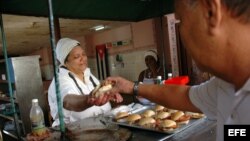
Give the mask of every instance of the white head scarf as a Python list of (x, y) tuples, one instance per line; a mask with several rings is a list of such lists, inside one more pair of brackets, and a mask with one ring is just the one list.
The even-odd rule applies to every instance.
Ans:
[(67, 56), (71, 51), (73, 48), (81, 44), (77, 41), (69, 38), (63, 38), (59, 40), (57, 44), (56, 49), (57, 58), (61, 64), (62, 65), (64, 65), (65, 60)]
[(145, 59), (147, 56), (151, 56), (154, 57), (154, 58), (157, 62), (158, 58), (157, 60), (157, 52), (154, 50), (149, 50), (145, 52), (144, 57)]

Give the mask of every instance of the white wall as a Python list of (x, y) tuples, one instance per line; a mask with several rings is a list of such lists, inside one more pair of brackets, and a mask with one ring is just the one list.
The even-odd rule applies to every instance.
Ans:
[[(130, 52), (122, 53), (118, 54), (121, 55), (123, 60), (124, 66), (124, 67), (116, 61), (116, 55), (113, 55), (109, 56), (109, 67), (111, 76), (121, 76), (132, 81), (136, 81), (138, 78), (140, 72), (146, 68), (145, 62), (144, 59), (144, 52), (149, 49), (145, 49), (147, 50), (141, 50)], [(90, 58), (88, 62), (89, 62), (89, 67), (90, 67), (93, 74), (97, 77), (98, 77), (98, 73), (96, 63), (96, 59), (92, 58)]]

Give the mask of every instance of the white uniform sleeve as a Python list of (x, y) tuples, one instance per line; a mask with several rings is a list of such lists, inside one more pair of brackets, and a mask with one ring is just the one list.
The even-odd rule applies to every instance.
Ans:
[(216, 119), (217, 107), (217, 95), (218, 79), (216, 78), (211, 78), (210, 80), (199, 85), (193, 86), (190, 88), (189, 95), (191, 102), (198, 108), (210, 119)]

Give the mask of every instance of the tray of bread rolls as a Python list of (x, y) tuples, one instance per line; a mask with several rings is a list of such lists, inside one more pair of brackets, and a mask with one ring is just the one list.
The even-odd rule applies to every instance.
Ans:
[(117, 112), (115, 116), (111, 119), (111, 122), (118, 125), (146, 130), (163, 133), (170, 134), (176, 133), (180, 131), (189, 127), (200, 120), (201, 119), (205, 117), (204, 114), (198, 113), (188, 112), (172, 109), (159, 105), (155, 105), (153, 106), (148, 106), (141, 108), (141, 110), (136, 109), (136, 112), (132, 112), (126, 111)]

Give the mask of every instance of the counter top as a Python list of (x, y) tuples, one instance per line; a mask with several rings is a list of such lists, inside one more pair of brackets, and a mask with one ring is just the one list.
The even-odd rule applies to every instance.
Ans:
[[(206, 118), (202, 118), (193, 123), (189, 126), (180, 131), (173, 134), (169, 134), (157, 132), (150, 131), (136, 128), (123, 126), (120, 126), (120, 129), (128, 129), (128, 134), (130, 131), (131, 135), (128, 140), (129, 141), (195, 141), (199, 140), (206, 141), (211, 141), (215, 140), (216, 134), (216, 122), (214, 121), (209, 120)], [(101, 127), (99, 122), (99, 118), (95, 119), (84, 119), (80, 121), (82, 122), (75, 122), (75, 125), (72, 125), (71, 130), (73, 131), (72, 133), (76, 132), (79, 136), (80, 134), (82, 139), (83, 135), (82, 137), (84, 129), (84, 128), (88, 128), (89, 130), (90, 126), (93, 129), (102, 127), (104, 129), (107, 127), (101, 124)], [(56, 136), (53, 136), (45, 140), (55, 140), (55, 137), (59, 140), (60, 140), (60, 132), (55, 132), (52, 134)], [(97, 132), (98, 136), (101, 134)], [(118, 131), (119, 130), (114, 130), (114, 132)], [(95, 124), (92, 123), (94, 122)]]
[(146, 141), (195, 141), (199, 140), (208, 141), (215, 140), (216, 134), (216, 122), (214, 121), (208, 120), (207, 118), (203, 118), (193, 124), (187, 128), (177, 133), (173, 134), (168, 134), (153, 132), (142, 130), (137, 129), (129, 128), (133, 134), (130, 140), (128, 141), (139, 141), (137, 140)]
[(180, 132), (173, 136), (169, 139), (166, 141), (196, 141), (200, 140), (205, 141), (215, 141), (216, 139), (216, 121), (209, 120), (206, 118), (204, 119), (202, 119), (200, 123), (196, 123), (198, 124), (192, 126), (186, 130), (184, 130), (181, 132)]

